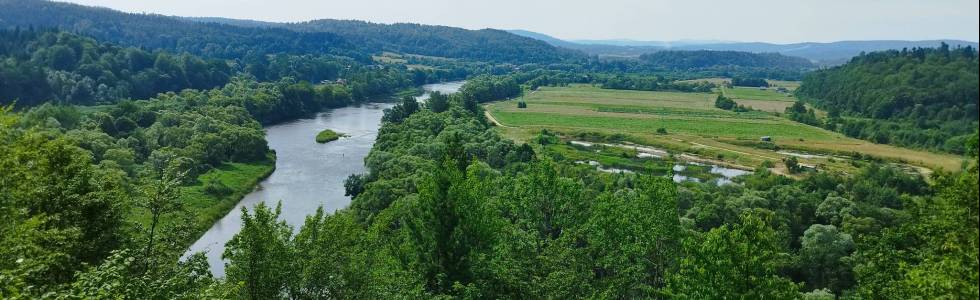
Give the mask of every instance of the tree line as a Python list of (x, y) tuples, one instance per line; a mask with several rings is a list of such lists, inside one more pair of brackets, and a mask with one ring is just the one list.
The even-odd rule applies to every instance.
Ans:
[(835, 129), (849, 136), (884, 143), (910, 147), (940, 150), (955, 153), (966, 153), (963, 143), (978, 127), (978, 71), (977, 50), (969, 47), (951, 49), (944, 44), (937, 48), (920, 48), (875, 52), (859, 55), (845, 65), (809, 73), (796, 93), (799, 97), (827, 111), (832, 117), (826, 121), (827, 127)]
[[(275, 86), (242, 86), (238, 78), (223, 89), (164, 94), (155, 100), (122, 103), (110, 110), (77, 117), (45, 105), (22, 115), (5, 110), (0, 116), (0, 134), (12, 151), (0, 152), (0, 191), (3, 196), (2, 253), (0, 280), (4, 298), (33, 298), (47, 294), (84, 298), (105, 295), (145, 298), (312, 298), (457, 297), (504, 298), (651, 297), (693, 298), (718, 297), (777, 298), (977, 296), (977, 170), (975, 150), (969, 166), (957, 173), (936, 173), (933, 184), (893, 167), (868, 164), (856, 175), (820, 173), (798, 181), (760, 170), (733, 185), (673, 184), (669, 178), (634, 174), (607, 174), (545, 154), (527, 144), (517, 144), (498, 135), (483, 118), (478, 96), (508, 97), (515, 79), (486, 77), (461, 90), (474, 92), (437, 96), (423, 105), (407, 97), (386, 113), (377, 141), (365, 162), (369, 173), (351, 176), (344, 188), (354, 198), (350, 207), (328, 215), (321, 210), (308, 217), (297, 233), (277, 218), (278, 208), (262, 206), (243, 209), (243, 229), (226, 245), (227, 279), (213, 279), (201, 254), (180, 261), (182, 222), (132, 224), (122, 216), (133, 213), (173, 220), (192, 217), (177, 208), (180, 180), (198, 161), (254, 159), (266, 148), (250, 111), (229, 99), (277, 92)], [(81, 140), (106, 139), (109, 149), (94, 155), (102, 147), (71, 139), (74, 129), (92, 132)], [(132, 170), (145, 176), (135, 183), (125, 175), (127, 157), (133, 157)], [(166, 143), (142, 157), (153, 143)], [(975, 135), (967, 147), (977, 148)], [(208, 149), (193, 146), (200, 140)]]
[(229, 279), (246, 285), (233, 293), (247, 298), (310, 297), (372, 298), (399, 295), (427, 298), (449, 297), (514, 298), (641, 297), (701, 298), (726, 297), (767, 298), (903, 297), (970, 296), (977, 294), (976, 228), (976, 169), (975, 154), (971, 166), (957, 173), (941, 173), (932, 179), (942, 183), (931, 185), (921, 177), (891, 166), (868, 163), (855, 175), (820, 173), (797, 181), (762, 170), (737, 180), (742, 184), (719, 186), (701, 183), (673, 184), (668, 178), (631, 174), (604, 174), (530, 147), (501, 140), (480, 117), (481, 111), (467, 109), (465, 94), (444, 96), (450, 106), (441, 112), (407, 98), (387, 113), (377, 144), (366, 160), (369, 173), (350, 177), (345, 187), (354, 200), (350, 207), (328, 216), (321, 211), (308, 218), (296, 237), (289, 226), (275, 219), (276, 208), (259, 206), (242, 214), (246, 227), (225, 254), (229, 260)]
[(222, 60), (206, 60), (190, 55), (177, 55), (160, 51), (150, 52), (135, 48), (125, 48), (97, 42), (91, 39), (64, 32), (45, 30), (0, 30), (0, 104), (8, 104), (12, 101), (18, 101), (19, 106), (29, 107), (47, 102), (82, 105), (109, 104), (125, 99), (144, 99), (166, 91), (178, 91), (184, 89), (208, 89), (224, 85), (232, 74), (230, 66)]

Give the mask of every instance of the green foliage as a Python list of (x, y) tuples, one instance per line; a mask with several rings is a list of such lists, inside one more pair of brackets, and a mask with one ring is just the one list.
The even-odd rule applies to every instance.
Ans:
[(810, 286), (820, 288), (826, 288), (839, 293), (854, 283), (851, 271), (851, 261), (849, 256), (854, 249), (854, 242), (849, 234), (840, 232), (834, 225), (813, 224), (807, 229), (802, 238), (799, 256), (799, 267), (806, 275), (806, 283)]
[(783, 159), (786, 169), (791, 173), (798, 173), (802, 172), (804, 167), (799, 164), (799, 160), (794, 156), (789, 156), (789, 157)]
[[(186, 88), (205, 89), (224, 85), (232, 72), (228, 64), (218, 60), (206, 60), (190, 55), (177, 55), (164, 52), (148, 52), (135, 48), (122, 48), (65, 32), (49, 31), (14, 31), (0, 30), (0, 39), (4, 44), (0, 46), (0, 81), (4, 87), (0, 92), (0, 104), (6, 104), (15, 99), (20, 106), (35, 106), (50, 101), (61, 104), (74, 104), (85, 105), (114, 103), (127, 98), (147, 98), (166, 91), (178, 91)], [(119, 125), (132, 127), (131, 123)]]
[(769, 83), (763, 78), (755, 78), (737, 77), (733, 77), (731, 81), (731, 86), (754, 87), (769, 87)]
[(854, 261), (859, 264), (854, 268), (859, 285), (858, 291), (860, 295), (868, 297), (875, 296), (894, 298), (970, 298), (977, 297), (980, 292), (976, 283), (978, 279), (978, 227), (978, 189), (977, 185), (978, 171), (975, 160), (968, 169), (958, 174), (938, 177), (936, 186), (941, 188), (936, 195), (913, 202), (909, 208), (910, 220), (894, 228), (890, 228), (880, 233), (876, 240), (865, 245), (860, 245)]
[(551, 132), (546, 129), (542, 129), (541, 131), (535, 139), (536, 142), (541, 145), (558, 144), (560, 141), (559, 137), (555, 133)]
[(602, 88), (609, 89), (635, 90), (652, 91), (667, 91), (690, 92), (708, 93), (718, 86), (714, 84), (706, 81), (686, 82), (679, 82), (663, 76), (627, 76), (618, 74), (614, 76), (596, 76), (592, 83), (596, 83), (600, 84)]
[(462, 87), (458, 93), (463, 99), (463, 101), (471, 101), (476, 103), (506, 99), (520, 95), (522, 91), (515, 77), (507, 76), (480, 76), (469, 79), (466, 84)]
[(69, 288), (61, 293), (68, 299), (107, 299), (130, 298), (157, 299), (186, 299), (227, 298), (232, 296), (227, 292), (233, 288), (225, 285), (211, 277), (205, 255), (200, 254), (194, 255), (179, 263), (176, 256), (165, 259), (170, 263), (159, 266), (151, 272), (145, 272), (139, 256), (131, 250), (116, 251), (101, 264), (78, 274)]
[(384, 114), (382, 117), (382, 122), (390, 122), (399, 123), (421, 109), (414, 96), (404, 96), (399, 103), (392, 107), (384, 110)]
[(430, 94), (429, 98), (426, 102), (426, 106), (433, 112), (438, 113), (448, 110), (449, 106), (449, 96), (436, 91), (431, 93)]
[(245, 21), (213, 19), (201, 20), (184, 19), (158, 15), (133, 14), (66, 3), (39, 1), (0, 2), (0, 27), (16, 27), (73, 28), (81, 33), (102, 40), (126, 45), (169, 50), (180, 53), (187, 52), (202, 56), (229, 59), (284, 53), (297, 55), (326, 53), (357, 58), (363, 62), (369, 62), (371, 53), (394, 51), (432, 56), (518, 64), (534, 62), (550, 63), (584, 55), (554, 47), (543, 42), (494, 29), (472, 30), (442, 26), (411, 24), (381, 24), (350, 20), (321, 20), (299, 23), (267, 25)]
[(676, 70), (683, 70), (687, 72), (700, 72), (703, 77), (729, 77), (733, 74), (737, 77), (755, 77), (792, 80), (802, 77), (802, 72), (816, 67), (809, 61), (799, 57), (786, 56), (776, 53), (756, 53), (732, 51), (718, 51), (701, 50), (697, 51), (661, 51), (640, 55), (641, 65), (663, 69)]
[(737, 107), (737, 103), (733, 100), (723, 95), (719, 94), (716, 99), (715, 102), (715, 107), (726, 110), (732, 110), (736, 108)]
[(746, 213), (740, 216), (738, 223), (724, 226), (685, 239), (684, 244), (685, 257), (681, 259), (678, 271), (670, 276), (666, 293), (674, 298), (695, 299), (728, 297), (762, 299), (787, 299), (799, 297), (799, 286), (791, 280), (779, 275), (780, 270), (790, 263), (790, 255), (783, 246), (776, 231), (766, 224), (763, 218)]
[(342, 135), (329, 129), (325, 129), (321, 131), (316, 135), (315, 139), (317, 143), (325, 143), (339, 139)]
[(91, 156), (84, 150), (72, 144), (63, 137), (50, 135), (34, 130), (23, 130), (12, 126), (17, 120), (4, 108), (0, 113), (0, 138), (4, 143), (0, 156), (0, 198), (0, 238), (0, 256), (7, 258), (0, 262), (0, 275), (18, 277), (25, 285), (37, 287), (30, 292), (43, 293), (69, 281), (74, 272), (80, 270), (87, 264), (97, 264), (123, 242), (122, 208), (126, 204), (124, 186), (117, 178), (103, 177), (91, 163)]
[(944, 44), (937, 48), (918, 48), (877, 52), (859, 55), (843, 66), (813, 72), (806, 77), (797, 92), (799, 96), (828, 111), (836, 111), (847, 117), (834, 120), (840, 131), (849, 136), (884, 143), (941, 150), (956, 153), (968, 153), (962, 143), (978, 126), (978, 71), (977, 50), (970, 47), (951, 49)]
[(281, 292), (291, 287), (297, 274), (289, 271), (296, 268), (295, 254), (291, 239), (292, 228), (283, 221), (278, 220), (281, 207), (277, 206), (274, 211), (267, 207), (264, 202), (260, 202), (254, 209), (254, 213), (250, 214), (246, 207), (242, 207), (242, 229), (226, 245), (222, 258), (228, 260), (226, 271), (227, 280), (232, 283), (240, 285), (241, 289), (237, 292), (239, 297), (247, 299), (270, 299), (279, 298)]
[(821, 126), (823, 123), (817, 118), (815, 113), (813, 109), (807, 107), (801, 101), (796, 101), (793, 105), (785, 109), (785, 113), (786, 117), (792, 120), (797, 122), (814, 126)]
[(204, 192), (208, 194), (213, 196), (220, 197), (227, 196), (235, 191), (223, 183), (219, 180), (213, 180), (207, 182), (204, 186)]

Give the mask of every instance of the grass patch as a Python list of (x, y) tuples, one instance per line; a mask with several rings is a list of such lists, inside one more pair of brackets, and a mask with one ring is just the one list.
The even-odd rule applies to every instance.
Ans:
[(342, 135), (342, 134), (333, 131), (329, 129), (324, 129), (324, 130), (320, 132), (316, 135), (315, 139), (317, 143), (325, 143), (339, 139)]
[[(188, 246), (211, 227), (215, 222), (226, 215), (244, 196), (253, 191), (260, 181), (271, 175), (275, 168), (275, 156), (271, 152), (265, 160), (245, 163), (232, 162), (223, 164), (199, 176), (194, 184), (180, 187), (180, 200), (184, 210), (194, 219), (192, 239), (183, 242), (184, 246)], [(145, 210), (134, 210), (129, 217), (132, 221), (147, 226), (150, 222), (150, 217)], [(166, 220), (162, 222), (178, 222), (182, 219)]]
[[(784, 149), (793, 149), (814, 153), (858, 153), (894, 162), (904, 162), (932, 168), (939, 167), (953, 170), (962, 160), (954, 156), (876, 144), (847, 137), (841, 134), (820, 128), (802, 124), (764, 112), (748, 112), (738, 113), (714, 108), (715, 94), (611, 90), (585, 85), (573, 85), (568, 87), (543, 87), (522, 99), (528, 103), (527, 109), (516, 109), (516, 100), (489, 103), (485, 105), (486, 110), (503, 125), (498, 131), (514, 140), (528, 140), (543, 128), (563, 133), (582, 132), (598, 132), (611, 135), (621, 134), (638, 143), (674, 149), (745, 166), (753, 167), (766, 160), (779, 161), (786, 156), (769, 149), (760, 149), (746, 143), (758, 141), (761, 136), (771, 136), (776, 145)], [(775, 91), (746, 88), (726, 89), (744, 97), (764, 95), (753, 101), (791, 106), (795, 99)], [(828, 161), (817, 159), (803, 159), (804, 164), (826, 165), (828, 169), (844, 171), (853, 170), (842, 160)], [(656, 132), (661, 128), (666, 129), (666, 134)], [(620, 161), (609, 165), (627, 165)], [(772, 110), (779, 111), (785, 107), (777, 107)]]
[(736, 99), (757, 100), (790, 102), (791, 104), (796, 101), (796, 98), (792, 96), (792, 94), (779, 92), (772, 88), (763, 89), (751, 87), (741, 87), (727, 88), (723, 87), (722, 89), (724, 94), (728, 97)]
[[(247, 194), (253, 191), (260, 181), (272, 174), (275, 168), (275, 158), (271, 154), (266, 160), (247, 163), (226, 163), (199, 176), (197, 184), (183, 187), (181, 197), (187, 210), (196, 216), (201, 234), (205, 231), (216, 221), (225, 215)], [(217, 184), (228, 188), (226, 192), (216, 194), (210, 188)]]

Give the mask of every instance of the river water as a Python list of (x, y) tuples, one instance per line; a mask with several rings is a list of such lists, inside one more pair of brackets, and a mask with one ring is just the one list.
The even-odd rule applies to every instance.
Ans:
[[(366, 172), (363, 161), (370, 151), (375, 141), (384, 109), (391, 107), (391, 103), (369, 103), (360, 105), (335, 109), (322, 112), (311, 118), (305, 118), (266, 127), (266, 138), (271, 149), (277, 151), (276, 170), (256, 187), (255, 191), (247, 195), (225, 216), (217, 222), (189, 248), (186, 255), (202, 251), (206, 253), (213, 276), (224, 277), (224, 262), (221, 258), (225, 243), (241, 230), (241, 207), (251, 208), (263, 201), (272, 208), (281, 202), (282, 208), (280, 218), (298, 230), (307, 215), (314, 213), (319, 206), (329, 213), (348, 206), (351, 200), (345, 193), (343, 182), (349, 175)], [(456, 92), (463, 82), (448, 82), (423, 86), (426, 92), (418, 98), (423, 102), (431, 91), (446, 93)], [(315, 143), (315, 135), (323, 129), (330, 129), (350, 136), (324, 144)]]

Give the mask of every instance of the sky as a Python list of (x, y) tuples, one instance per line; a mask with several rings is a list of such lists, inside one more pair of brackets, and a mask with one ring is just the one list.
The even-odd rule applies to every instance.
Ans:
[(896, 39), (908, 40), (953, 39), (977, 41), (980, 30), (980, 8), (977, 0), (777, 0), (716, 1), (696, 0), (679, 1), (659, 0), (495, 0), (487, 1), (451, 0), (271, 0), (67, 0), (75, 3), (107, 7), (128, 12), (153, 13), (178, 16), (217, 17), (282, 22), (295, 22), (316, 19), (353, 19), (384, 23), (403, 22), (451, 26), (472, 29), (492, 28), (503, 29), (523, 29), (543, 33), (564, 39), (621, 39), (665, 41), (688, 40), (750, 41), (782, 43)]

